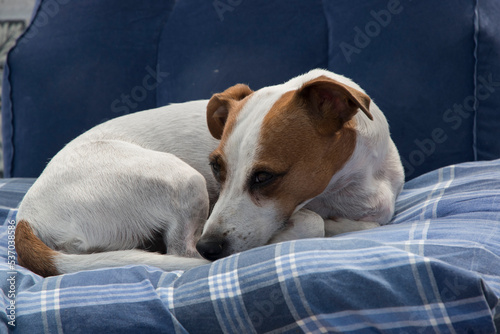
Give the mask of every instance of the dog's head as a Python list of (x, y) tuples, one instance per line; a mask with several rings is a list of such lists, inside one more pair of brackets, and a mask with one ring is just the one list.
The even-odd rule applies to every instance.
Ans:
[(197, 245), (199, 253), (210, 261), (265, 244), (277, 233), (285, 227), (291, 215), (310, 200), (323, 192), (334, 174), (342, 168), (353, 152), (356, 144), (356, 123), (353, 117), (360, 109), (372, 120), (369, 109), (370, 99), (366, 94), (331, 78), (322, 75), (301, 83), (294, 90), (286, 85), (267, 87), (255, 92), (245, 85), (236, 85), (219, 94), (215, 94), (210, 100), (207, 107), (207, 122), (211, 134), (221, 142), (209, 158), (214, 176), (221, 185), (220, 195), (204, 228), (202, 236)]

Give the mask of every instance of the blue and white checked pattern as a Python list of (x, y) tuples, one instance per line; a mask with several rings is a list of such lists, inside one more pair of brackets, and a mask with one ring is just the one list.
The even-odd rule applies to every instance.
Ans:
[[(237, 269), (233, 269), (228, 265), (223, 268), (214, 265), (210, 274), (209, 279), (209, 284), (211, 297), (212, 301), (228, 298), (233, 298), (236, 296), (241, 295), (241, 292), (239, 284), (239, 279)], [(231, 259), (233, 263), (237, 263), (237, 255)], [(218, 272), (217, 273), (216, 269), (223, 269)], [(227, 262), (223, 262), (221, 263), (227, 264)]]
[[(390, 333), (494, 333), (500, 322), (500, 160), (489, 162), (469, 163), (443, 168), (408, 182), (397, 203), (396, 214), (392, 224), (373, 230), (349, 233), (335, 238), (302, 240), (257, 248), (187, 272), (164, 272), (153, 267), (141, 266), (97, 270), (43, 279), (18, 266), (15, 273), (16, 305), (16, 328), (17, 332), (74, 333), (104, 332), (111, 333), (214, 333), (218, 332), (239, 333), (330, 333), (334, 332), (351, 333), (379, 332)], [(8, 230), (5, 225), (15, 217), (15, 208), (32, 180), (3, 180), (0, 186), (0, 219), (6, 223), (0, 229), (0, 251), (4, 260), (0, 263), (2, 288), (0, 333), (7, 332), (9, 317), (9, 270), (6, 259)]]

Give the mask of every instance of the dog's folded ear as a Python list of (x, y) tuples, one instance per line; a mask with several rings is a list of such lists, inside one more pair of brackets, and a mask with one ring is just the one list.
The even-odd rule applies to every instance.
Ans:
[(246, 85), (242, 84), (238, 84), (229, 88), (222, 93), (214, 94), (208, 103), (207, 108), (207, 124), (210, 132), (214, 138), (221, 139), (225, 125), (229, 116), (231, 108), (235, 106), (236, 102), (243, 100), (244, 98), (253, 93), (253, 91)]
[(323, 75), (313, 80), (307, 82), (297, 91), (297, 95), (307, 106), (310, 111), (310, 115), (313, 121), (317, 121), (317, 128), (319, 132), (326, 135), (335, 133), (361, 109), (370, 120), (374, 120), (369, 110), (371, 100), (366, 94), (356, 89)]

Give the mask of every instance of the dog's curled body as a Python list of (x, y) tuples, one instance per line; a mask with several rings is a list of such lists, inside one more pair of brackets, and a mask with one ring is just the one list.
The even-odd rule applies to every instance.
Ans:
[[(70, 272), (82, 267), (89, 268), (134, 263), (152, 264), (167, 269), (185, 269), (208, 262), (200, 258), (188, 260), (183, 257), (198, 257), (195, 245), (208, 214), (210, 194), (215, 201), (218, 187), (212, 175), (205, 155), (217, 146), (217, 142), (207, 130), (205, 116), (206, 101), (196, 101), (137, 113), (103, 123), (71, 142), (53, 158), (22, 201), (17, 220), (28, 222), (39, 238), (52, 249), (69, 254), (102, 253), (100, 258), (92, 254), (87, 264), (80, 263), (85, 257), (58, 256), (56, 266), (59, 273)], [(168, 253), (182, 257), (178, 259), (131, 249), (141, 248), (159, 233), (164, 236)], [(183, 143), (184, 151), (176, 152), (178, 144)], [(126, 253), (109, 253), (109, 251), (130, 250)], [(186, 129), (185, 124), (201, 124)], [(18, 240), (18, 252), (22, 241)], [(22, 250), (20, 256), (22, 262), (23, 254)]]
[[(138, 264), (154, 265), (165, 270), (187, 269), (208, 263), (203, 257), (212, 260), (264, 244), (299, 238), (327, 236), (347, 231), (369, 228), (387, 223), (393, 215), (395, 200), (403, 185), (403, 169), (383, 114), (358, 85), (348, 79), (325, 70), (315, 70), (280, 85), (264, 88), (253, 93), (246, 85), (237, 85), (207, 100), (188, 102), (122, 116), (97, 126), (73, 140), (53, 158), (22, 201), (17, 217), (16, 248), (21, 264), (44, 276), (105, 267)], [(167, 255), (141, 251), (158, 235), (166, 245)]]

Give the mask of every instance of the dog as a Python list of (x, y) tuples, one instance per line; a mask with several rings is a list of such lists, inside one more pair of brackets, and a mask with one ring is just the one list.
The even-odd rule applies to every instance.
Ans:
[(15, 239), (19, 263), (39, 275), (49, 276), (91, 269), (138, 264), (152, 265), (168, 271), (190, 269), (233, 254), (267, 244), (302, 238), (330, 236), (349, 231), (361, 230), (387, 224), (393, 216), (395, 201), (403, 186), (404, 174), (399, 154), (390, 136), (388, 124), (382, 112), (361, 88), (348, 78), (325, 70), (316, 69), (282, 84), (253, 91), (246, 85), (238, 84), (205, 100), (177, 104), (127, 115), (102, 123), (73, 140), (54, 157), (24, 197), (18, 212)]

